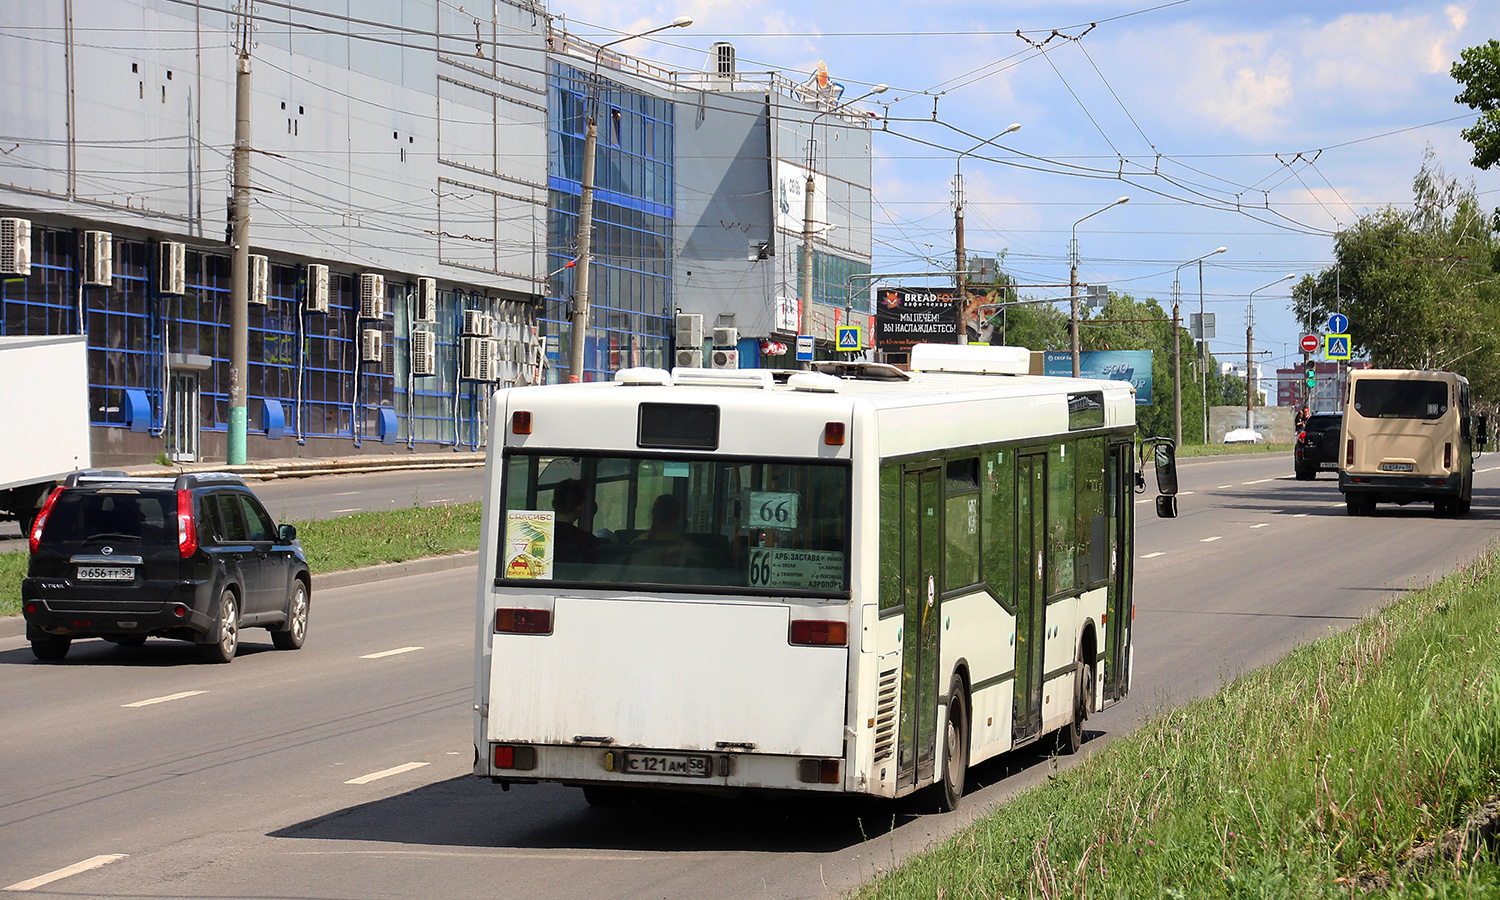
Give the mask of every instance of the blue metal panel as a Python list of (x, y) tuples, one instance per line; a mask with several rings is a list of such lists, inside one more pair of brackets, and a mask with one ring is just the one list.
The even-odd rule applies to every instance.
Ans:
[(277, 400), (268, 398), (263, 400), (262, 411), (262, 427), (268, 439), (281, 439), (285, 434), (285, 415), (283, 405)]
[(394, 443), (398, 435), (399, 429), (397, 417), (393, 408), (381, 406), (378, 410), (378, 433), (380, 441), (385, 444)]
[(150, 402), (144, 390), (131, 388), (124, 391), (122, 410), (125, 422), (132, 432), (145, 433), (149, 431), (152, 418), (152, 411)]

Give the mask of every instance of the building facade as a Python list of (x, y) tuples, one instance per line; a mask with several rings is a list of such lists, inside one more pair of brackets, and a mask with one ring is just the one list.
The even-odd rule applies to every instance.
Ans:
[[(0, 219), (28, 225), (26, 244), (0, 279), (0, 334), (87, 334), (94, 463), (121, 466), (158, 458), (223, 460), (227, 451), (230, 387), (236, 375), (246, 384), (250, 459), (477, 449), (486, 443), (485, 401), (501, 386), (565, 380), (570, 347), (584, 120), (591, 100), (599, 120), (590, 325), (585, 341), (585, 378), (597, 381), (628, 365), (672, 366), (676, 315), (689, 311), (738, 325), (741, 365), (766, 364), (767, 339), (811, 333), (828, 342), (833, 323), (868, 313), (867, 292), (848, 276), (870, 271), (869, 126), (830, 96), (769, 76), (754, 84), (732, 74), (664, 72), (569, 37), (540, 2), (491, 0), (480, 13), (436, 0), (372, 0), (349, 14), (279, 5), (256, 9), (249, 45), (236, 15), (196, 4), (127, 0), (74, 0), (69, 4), (0, 4), (0, 75), (12, 89), (0, 119)], [(251, 123), (248, 371), (230, 372), (232, 162), (238, 113)], [(801, 299), (798, 278), (804, 219), (785, 192), (811, 169), (822, 201), (814, 228), (814, 297)], [(237, 71), (244, 49), (250, 77), (249, 106), (237, 110)]]

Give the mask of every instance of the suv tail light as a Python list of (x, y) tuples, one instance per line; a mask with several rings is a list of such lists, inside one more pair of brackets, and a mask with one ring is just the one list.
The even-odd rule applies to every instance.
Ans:
[(191, 490), (181, 489), (177, 491), (177, 509), (178, 543), (180, 557), (185, 559), (193, 555), (198, 548), (198, 541), (195, 522), (192, 509), (192, 499)]
[(29, 552), (33, 554), (37, 552), (44, 527), (48, 517), (64, 488), (58, 487), (51, 492), (40, 511), (34, 520), (28, 541)]

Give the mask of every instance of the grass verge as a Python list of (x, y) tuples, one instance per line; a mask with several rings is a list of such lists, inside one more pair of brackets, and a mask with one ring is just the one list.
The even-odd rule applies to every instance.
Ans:
[(1177, 458), (1234, 455), (1290, 453), (1293, 449), (1293, 445), (1288, 443), (1266, 443), (1264, 444), (1247, 444), (1217, 445), (1207, 444), (1187, 445), (1177, 448)]
[[(339, 571), (383, 563), (405, 561), (478, 549), (481, 509), (479, 503), (355, 513), (332, 519), (294, 523), (314, 574)], [(20, 583), (27, 565), (27, 553), (0, 553), (0, 615), (15, 615), (20, 613)]]
[[(1282, 661), (1235, 680), (1216, 696), (1175, 709), (1011, 802), (926, 854), (913, 858), (857, 893), (858, 898), (1116, 898), (1499, 897), (1500, 750), (1500, 553), (1493, 548), (1472, 566), (1421, 592), (1404, 597), (1346, 631), (1300, 647)], [(1490, 837), (1481, 838), (1476, 824), (1487, 819)]]

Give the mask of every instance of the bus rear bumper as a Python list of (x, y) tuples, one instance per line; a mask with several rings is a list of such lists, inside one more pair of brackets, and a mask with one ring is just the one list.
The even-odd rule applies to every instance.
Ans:
[(475, 774), (495, 780), (513, 783), (553, 783), (714, 793), (751, 789), (843, 792), (846, 788), (845, 759), (768, 755), (741, 752), (665, 751), (610, 747), (504, 743), (490, 742), (486, 757), (480, 759)]
[(1459, 471), (1445, 476), (1426, 476), (1399, 474), (1361, 474), (1340, 470), (1339, 475), (1339, 490), (1346, 495), (1359, 495), (1380, 502), (1404, 503), (1414, 501), (1461, 497), (1463, 489), (1463, 477)]

